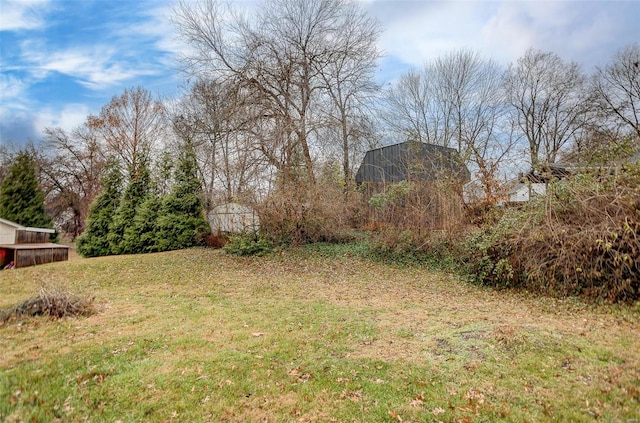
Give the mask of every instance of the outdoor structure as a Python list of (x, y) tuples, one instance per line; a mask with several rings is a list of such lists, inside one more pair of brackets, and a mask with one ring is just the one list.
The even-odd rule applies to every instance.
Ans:
[(455, 149), (436, 145), (413, 141), (408, 141), (402, 143), (386, 146), (368, 151), (365, 156), (356, 174), (355, 180), (358, 185), (365, 183), (378, 183), (408, 181), (432, 182), (445, 177), (453, 177), (463, 183), (470, 180), (470, 173)]
[(25, 227), (14, 222), (0, 218), (0, 270), (8, 266), (16, 268), (68, 260), (69, 251), (69, 247), (60, 244), (50, 243), (50, 237), (55, 231), (52, 229)]
[(512, 181), (512, 188), (508, 191), (506, 201), (500, 205), (504, 204), (514, 206), (525, 204), (535, 197), (546, 195), (547, 185), (552, 181), (557, 180), (561, 180), (567, 177), (571, 174), (566, 165), (558, 163), (553, 163), (547, 165), (543, 171), (536, 171), (532, 170), (524, 174), (519, 174), (517, 180)]
[(209, 212), (208, 218), (211, 229), (214, 234), (236, 234), (248, 232), (256, 232), (259, 228), (259, 218), (255, 210), (247, 206), (236, 203), (225, 203), (216, 207)]
[(508, 192), (506, 201), (498, 204), (503, 205), (503, 204), (512, 205), (520, 205), (529, 202), (533, 197), (540, 196), (544, 196), (546, 193), (546, 183), (540, 183), (530, 182), (517, 182)]

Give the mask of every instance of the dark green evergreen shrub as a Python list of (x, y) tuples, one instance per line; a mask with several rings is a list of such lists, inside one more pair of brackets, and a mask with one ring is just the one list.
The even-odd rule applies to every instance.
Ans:
[(109, 232), (107, 238), (109, 243), (109, 247), (112, 254), (126, 254), (139, 253), (135, 249), (135, 245), (129, 243), (125, 243), (125, 232), (132, 230), (138, 206), (146, 200), (151, 190), (151, 180), (149, 171), (146, 166), (140, 166), (139, 171), (129, 182), (124, 192), (121, 200), (116, 210), (109, 228)]
[(28, 227), (53, 228), (52, 218), (45, 212), (44, 193), (38, 183), (36, 172), (36, 162), (28, 152), (20, 152), (16, 157), (8, 173), (0, 185), (0, 217)]
[(198, 176), (197, 164), (194, 152), (190, 145), (184, 145), (181, 150), (178, 164), (174, 174), (174, 183), (169, 194), (162, 199), (154, 231), (155, 235), (155, 248), (159, 251), (163, 251), (187, 248), (196, 245), (204, 245), (207, 236), (210, 232), (209, 226), (204, 217), (201, 182)]
[(113, 163), (109, 163), (106, 168), (106, 173), (101, 182), (102, 189), (100, 193), (93, 202), (90, 208), (87, 219), (85, 231), (77, 240), (76, 245), (77, 251), (82, 255), (86, 257), (104, 256), (111, 254), (111, 248), (108, 240), (108, 236), (113, 217), (120, 203), (121, 193), (122, 176), (117, 166)]
[(162, 251), (159, 245), (157, 233), (158, 223), (162, 203), (160, 198), (153, 194), (150, 194), (145, 201), (138, 206), (136, 213), (133, 219), (133, 224), (125, 228), (122, 244), (122, 249), (134, 253), (146, 253)]

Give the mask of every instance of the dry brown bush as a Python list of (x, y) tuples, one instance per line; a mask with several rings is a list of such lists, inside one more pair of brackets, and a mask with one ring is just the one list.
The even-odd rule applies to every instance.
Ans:
[(366, 187), (367, 191), (377, 190), (381, 191), (370, 195), (366, 206), (365, 227), (376, 232), (375, 240), (377, 245), (399, 254), (403, 251), (418, 253), (429, 252), (436, 244), (440, 247), (457, 238), (466, 230), (466, 215), (459, 182), (452, 180), (443, 179), (435, 182), (403, 182), (374, 187)]
[(302, 188), (298, 186), (292, 186), (288, 189), (275, 192), (258, 208), (261, 222), (261, 232), (276, 243), (282, 243), (298, 245), (310, 242), (342, 242), (350, 240), (352, 236), (351, 232), (359, 218), (359, 207), (358, 194), (353, 191), (347, 191), (338, 183), (331, 180), (320, 180), (315, 186)]
[(489, 230), (483, 241), (470, 244), (471, 269), (481, 282), (496, 285), (524, 286), (532, 290), (564, 296), (578, 295), (611, 301), (634, 301), (640, 298), (640, 168), (636, 165), (627, 167), (614, 173), (585, 173), (550, 185), (547, 195), (524, 209), (507, 213), (499, 224)]
[(0, 311), (0, 324), (5, 324), (20, 317), (45, 316), (55, 319), (72, 316), (86, 316), (94, 314), (96, 310), (94, 305), (93, 298), (81, 297), (54, 286), (46, 286), (41, 288), (39, 294), (14, 307)]

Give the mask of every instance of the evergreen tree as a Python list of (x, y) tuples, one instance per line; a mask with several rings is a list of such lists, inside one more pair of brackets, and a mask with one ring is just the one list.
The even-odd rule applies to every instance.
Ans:
[(186, 145), (181, 150), (179, 162), (174, 175), (175, 183), (170, 192), (163, 200), (161, 209), (156, 228), (156, 235), (157, 245), (160, 251), (172, 250), (186, 248), (201, 243), (206, 235), (211, 231), (203, 215), (202, 187), (198, 176), (196, 159), (192, 146)]
[(157, 243), (156, 228), (162, 202), (158, 196), (151, 194), (138, 207), (132, 224), (125, 229), (123, 240), (123, 250), (132, 253), (147, 253), (160, 251)]
[(109, 228), (112, 222), (114, 214), (120, 204), (122, 177), (118, 166), (111, 162), (106, 166), (107, 172), (101, 182), (102, 188), (101, 192), (91, 205), (87, 219), (85, 232), (78, 239), (76, 246), (79, 253), (86, 257), (104, 256), (111, 254), (111, 251), (108, 239), (109, 232)]
[(28, 227), (53, 228), (52, 218), (45, 212), (44, 193), (39, 186), (36, 174), (36, 163), (33, 157), (26, 152), (20, 152), (0, 185), (0, 217)]
[(109, 228), (108, 238), (110, 249), (112, 254), (129, 254), (139, 252), (135, 250), (135, 243), (125, 243), (125, 234), (129, 228), (133, 226), (138, 207), (146, 200), (151, 191), (151, 179), (149, 170), (146, 165), (141, 165), (137, 174), (132, 177), (127, 186)]

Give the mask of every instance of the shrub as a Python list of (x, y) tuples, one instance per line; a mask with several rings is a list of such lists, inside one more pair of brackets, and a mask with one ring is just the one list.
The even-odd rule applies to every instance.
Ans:
[(387, 185), (382, 192), (375, 192), (384, 187), (378, 184), (371, 184), (363, 188), (369, 209), (366, 218), (365, 228), (371, 230), (370, 254), (374, 259), (405, 265), (428, 264), (432, 267), (448, 268), (454, 265), (454, 257), (460, 237), (466, 230), (466, 222), (459, 181), (442, 178), (433, 182), (401, 182)]
[(320, 179), (315, 186), (302, 190), (297, 187), (292, 187), (290, 191), (276, 191), (258, 208), (261, 224), (261, 232), (273, 242), (279, 244), (299, 245), (316, 242), (351, 242), (354, 238), (353, 229), (358, 219), (358, 194), (353, 191), (347, 191), (335, 181)]
[(543, 293), (561, 296), (577, 295), (614, 302), (623, 301), (631, 302), (640, 299), (640, 166), (634, 165), (614, 174), (584, 173), (565, 180), (550, 184), (547, 195), (519, 210), (509, 210), (496, 225), (484, 227), (482, 231), (468, 238), (462, 262), (470, 278), (475, 282), (495, 286), (516, 286)]
[(224, 245), (223, 249), (226, 253), (241, 256), (257, 255), (259, 256), (267, 254), (272, 251), (272, 245), (266, 238), (262, 237), (257, 233), (249, 233), (230, 237), (228, 242)]
[(204, 244), (205, 246), (213, 248), (221, 248), (225, 246), (229, 241), (229, 237), (227, 235), (221, 234), (216, 235), (210, 234), (205, 237)]

